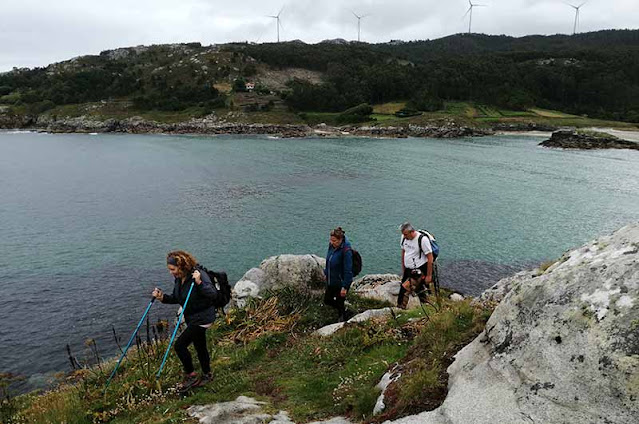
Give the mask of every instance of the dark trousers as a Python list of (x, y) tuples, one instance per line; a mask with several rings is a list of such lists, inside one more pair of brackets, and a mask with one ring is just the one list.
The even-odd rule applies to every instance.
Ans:
[(197, 354), (203, 373), (206, 374), (210, 373), (210, 358), (206, 342), (206, 328), (203, 328), (198, 325), (188, 325), (187, 327), (178, 338), (175, 344), (175, 350), (183, 366), (185, 373), (189, 374), (193, 372), (194, 370), (192, 359), (188, 347), (192, 342), (195, 347)]
[(324, 303), (336, 309), (340, 317), (343, 317), (345, 312), (345, 297), (341, 297), (341, 286), (327, 286), (325, 292)]
[[(412, 269), (405, 268), (402, 278), (402, 283), (410, 279), (410, 286), (408, 291), (403, 285), (400, 285), (400, 291), (398, 295), (397, 306), (400, 308), (406, 309), (409, 301), (409, 294), (416, 293), (421, 303), (426, 303), (428, 299), (429, 289), (425, 281), (425, 277), (427, 273), (427, 263), (418, 268), (421, 270), (422, 276), (417, 279), (411, 278), (412, 273)], [(437, 268), (436, 263), (433, 263), (432, 277), (433, 285), (436, 288)]]

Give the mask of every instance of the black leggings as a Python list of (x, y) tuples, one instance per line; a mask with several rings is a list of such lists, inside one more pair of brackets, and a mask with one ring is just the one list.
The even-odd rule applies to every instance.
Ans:
[(206, 374), (210, 373), (210, 358), (206, 342), (206, 328), (201, 327), (198, 325), (188, 325), (187, 327), (178, 338), (175, 344), (175, 350), (183, 366), (185, 373), (189, 374), (193, 372), (194, 369), (191, 355), (187, 347), (192, 343), (194, 344), (203, 373)]
[(341, 317), (345, 312), (345, 297), (342, 297), (341, 294), (342, 286), (327, 286), (324, 299), (324, 303), (336, 309)]

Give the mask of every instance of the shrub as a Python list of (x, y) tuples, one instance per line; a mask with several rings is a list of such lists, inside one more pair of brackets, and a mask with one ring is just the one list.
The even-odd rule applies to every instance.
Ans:
[(246, 83), (244, 79), (242, 78), (238, 78), (234, 80), (232, 88), (234, 92), (245, 92), (247, 91), (246, 87)]
[(365, 122), (371, 120), (370, 115), (373, 111), (373, 107), (366, 103), (361, 104), (350, 108), (339, 114), (336, 119), (338, 123), (352, 123)]
[(432, 112), (440, 110), (444, 108), (444, 103), (442, 99), (426, 91), (422, 91), (415, 94), (410, 100), (407, 105), (409, 108), (414, 109), (420, 111)]
[(47, 99), (43, 101), (31, 104), (27, 107), (27, 110), (29, 114), (33, 114), (35, 115), (40, 114), (55, 107), (56, 106), (52, 101)]
[(257, 69), (254, 63), (248, 63), (244, 68), (242, 72), (242, 74), (244, 77), (248, 77), (253, 76), (257, 74)]
[(366, 103), (362, 103), (362, 104), (350, 108), (341, 113), (347, 115), (357, 115), (366, 116), (370, 115), (373, 111), (373, 107)]

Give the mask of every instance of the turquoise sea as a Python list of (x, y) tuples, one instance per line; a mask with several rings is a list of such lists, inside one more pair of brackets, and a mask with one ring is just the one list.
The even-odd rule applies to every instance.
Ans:
[[(115, 355), (111, 326), (126, 340), (142, 314), (153, 286), (172, 287), (164, 262), (167, 251), (179, 248), (192, 252), (206, 267), (226, 270), (233, 282), (268, 256), (285, 253), (325, 255), (329, 230), (340, 224), (364, 258), (364, 273), (400, 272), (398, 224), (407, 220), (436, 234), (441, 247), (442, 283), (468, 294), (477, 294), (503, 276), (560, 255), (568, 249), (639, 219), (639, 152), (623, 150), (597, 151), (550, 150), (536, 146), (544, 138), (524, 136), (503, 136), (456, 139), (280, 139), (258, 136), (62, 135), (2, 131), (0, 143), (0, 371), (27, 375), (29, 387), (40, 386), (52, 372), (69, 369), (65, 348), (67, 342), (82, 357), (85, 338), (95, 338), (103, 355)], [(162, 305), (152, 308), (152, 319), (171, 314), (175, 308)]]

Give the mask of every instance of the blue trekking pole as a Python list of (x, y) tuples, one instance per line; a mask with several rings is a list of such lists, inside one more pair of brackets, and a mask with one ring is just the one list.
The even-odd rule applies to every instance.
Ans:
[(127, 353), (127, 352), (131, 345), (135, 337), (155, 300), (153, 296), (147, 307), (143, 315), (131, 337), (127, 345), (117, 363), (116, 367), (115, 367), (106, 383), (105, 392), (108, 389), (110, 382), (115, 375), (120, 365)]
[(195, 282), (192, 282), (185, 301), (184, 305), (182, 306), (182, 310), (179, 316), (173, 333), (168, 346), (162, 362), (159, 370), (156, 375), (156, 378), (159, 378), (160, 376), (166, 361), (171, 347), (177, 332), (183, 315), (186, 309), (187, 304), (191, 293), (194, 286)]

